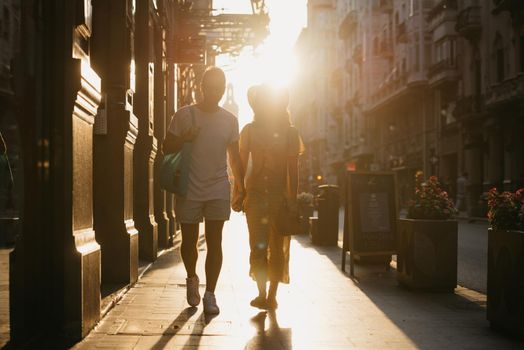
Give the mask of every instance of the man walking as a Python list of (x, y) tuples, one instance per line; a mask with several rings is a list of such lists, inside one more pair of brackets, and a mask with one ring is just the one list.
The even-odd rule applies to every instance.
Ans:
[[(196, 306), (200, 303), (199, 278), (196, 272), (198, 253), (197, 245), (199, 230), (199, 223), (205, 220), (205, 237), (207, 245), (207, 255), (205, 263), (206, 283), (206, 291), (203, 298), (204, 312), (208, 314), (218, 314), (219, 310), (214, 293), (222, 264), (222, 231), (224, 223), (230, 217), (230, 186), (227, 170), (227, 154), (235, 179), (235, 193), (242, 196), (244, 192), (244, 178), (239, 153), (239, 130), (238, 121), (235, 116), (218, 105), (224, 93), (226, 81), (224, 72), (216, 67), (210, 67), (204, 72), (201, 83), (202, 100), (199, 104), (183, 107), (177, 111), (170, 124), (163, 146), (164, 154), (176, 153), (186, 140), (192, 140), (191, 161), (190, 160), (188, 191), (185, 198), (177, 197), (175, 207), (177, 218), (181, 224), (182, 235), (181, 254), (187, 274), (187, 300), (190, 306)], [(235, 206), (235, 210), (241, 210)]]

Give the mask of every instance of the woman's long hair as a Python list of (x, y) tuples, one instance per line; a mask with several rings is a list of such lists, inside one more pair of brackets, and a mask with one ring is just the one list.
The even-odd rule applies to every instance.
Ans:
[(289, 97), (289, 92), (285, 89), (278, 89), (264, 84), (249, 89), (248, 94), (248, 99), (254, 112), (254, 123), (263, 127), (278, 128), (288, 127), (291, 125), (290, 116), (288, 111)]

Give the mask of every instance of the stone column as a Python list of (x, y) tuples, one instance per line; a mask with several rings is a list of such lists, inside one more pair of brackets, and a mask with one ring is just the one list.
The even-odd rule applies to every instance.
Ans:
[(38, 339), (45, 336), (60, 336), (73, 341), (78, 340), (89, 332), (100, 319), (100, 247), (96, 240), (93, 228), (92, 154), (92, 134), (94, 119), (100, 99), (100, 79), (91, 67), (88, 49), (91, 32), (91, 2), (58, 0), (51, 3), (28, 0), (22, 3), (22, 24), (21, 51), (15, 65), (16, 93), (21, 108), (18, 120), (21, 132), (24, 175), (23, 231), (10, 257), (10, 309), (11, 343), (12, 348), (38, 347)]
[(134, 178), (133, 182), (134, 196), (134, 220), (139, 233), (139, 255), (141, 259), (152, 261), (156, 260), (158, 248), (158, 227), (154, 217), (153, 190), (154, 162), (157, 151), (157, 141), (153, 135), (154, 121), (154, 51), (152, 22), (156, 13), (149, 0), (136, 0), (136, 30), (135, 34), (136, 60), (136, 92), (134, 100), (134, 111), (138, 118), (138, 134), (136, 146), (134, 152)]
[(95, 227), (97, 238), (102, 247), (102, 284), (109, 288), (104, 288), (104, 293), (109, 294), (122, 285), (136, 282), (138, 275), (138, 235), (133, 219), (132, 183), (133, 179), (133, 151), (137, 134), (137, 120), (132, 111), (133, 85), (132, 87), (133, 74), (131, 62), (133, 57), (133, 9), (127, 6), (129, 2), (125, 0), (117, 0), (110, 2), (98, 0), (94, 3), (94, 37), (92, 49), (95, 68), (102, 75), (103, 104), (99, 109), (95, 125), (94, 160)]
[[(159, 149), (165, 137), (165, 132), (167, 101), (168, 96), (166, 94), (167, 90), (166, 79), (167, 74), (165, 38), (166, 32), (160, 25), (155, 25), (155, 63), (154, 88), (154, 136), (158, 141)], [(166, 248), (170, 246), (169, 241), (170, 236), (169, 225), (169, 218), (166, 209), (166, 192), (160, 188), (160, 173), (163, 157), (163, 153), (159, 151), (156, 156), (154, 167), (154, 202), (155, 220), (158, 224), (158, 245), (162, 248)]]

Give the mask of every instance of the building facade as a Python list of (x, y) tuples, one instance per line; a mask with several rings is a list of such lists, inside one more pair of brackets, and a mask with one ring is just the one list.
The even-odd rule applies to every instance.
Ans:
[[(213, 17), (211, 0), (188, 1), (176, 0), (24, 0), (3, 0), (0, 4), (0, 90), (2, 132), (5, 123), (19, 134), (20, 174), (15, 174), (15, 183), (20, 184), (21, 228), (9, 260), (9, 303), (11, 342), (13, 348), (64, 348), (87, 335), (114, 301), (114, 297), (138, 281), (140, 264), (155, 260), (161, 250), (171, 247), (177, 231), (173, 195), (161, 190), (158, 181), (162, 155), (159, 149), (175, 110), (198, 99), (199, 77), (219, 49), (227, 53), (220, 41), (231, 40), (214, 35), (212, 40), (201, 40), (202, 31), (243, 31), (251, 33), (255, 29), (244, 23), (267, 25), (267, 14), (257, 13), (259, 21), (248, 21), (250, 14)], [(241, 36), (236, 43), (238, 47), (247, 43)], [(10, 117), (5, 117), (6, 104), (11, 107)], [(52, 347), (43, 341), (53, 338)]]
[[(484, 193), (492, 187), (513, 190), (523, 186), (524, 130), (521, 104), (524, 100), (521, 77), (524, 65), (523, 7), (520, 1), (431, 0), (352, 0), (339, 2), (335, 7), (346, 13), (338, 18), (338, 39), (343, 45), (333, 45), (339, 64), (311, 61), (317, 46), (310, 43), (306, 51), (305, 38), (315, 37), (316, 28), (309, 24), (297, 44), (299, 54), (310, 71), (322, 70), (319, 66), (330, 69), (336, 83), (328, 86), (328, 98), (317, 92), (317, 83), (308, 95), (301, 91), (305, 89), (302, 82), (297, 97), (303, 95), (303, 102), (295, 102), (297, 109), (296, 116), (307, 140), (323, 140), (337, 140), (329, 131), (312, 123), (323, 115), (307, 103), (332, 105), (332, 96), (338, 96), (341, 115), (338, 130), (343, 134), (335, 145), (339, 149), (341, 169), (394, 171), (397, 175), (401, 203), (405, 205), (412, 195), (415, 172), (422, 171), (427, 175), (438, 175), (454, 197), (457, 177), (464, 173), (469, 174), (468, 207), (470, 215), (484, 216), (486, 207)], [(328, 150), (318, 151), (312, 146), (309, 157), (320, 153), (326, 160), (330, 158)], [(303, 168), (304, 176), (322, 171)]]
[[(19, 132), (16, 122), (16, 108), (12, 75), (14, 68), (14, 59), (19, 51), (20, 21), (20, 0), (0, 0), (0, 133), (6, 146), (6, 154), (0, 155), (9, 161), (9, 166), (4, 164), (0, 169), (0, 244), (12, 244), (18, 228), (20, 197), (21, 188), (14, 188), (19, 185), (11, 180), (20, 175), (20, 145)], [(0, 146), (3, 154), (3, 145)]]
[(343, 152), (339, 146), (342, 142), (343, 135), (341, 125), (343, 121), (340, 100), (342, 96), (342, 77), (338, 52), (340, 44), (337, 38), (339, 12), (336, 0), (317, 0), (308, 2), (308, 14), (307, 27), (301, 32), (296, 45), (296, 51), (303, 74), (294, 82), (291, 88), (290, 108), (293, 121), (300, 131), (307, 150), (301, 159), (301, 190), (313, 191), (316, 185), (327, 183), (337, 183)]

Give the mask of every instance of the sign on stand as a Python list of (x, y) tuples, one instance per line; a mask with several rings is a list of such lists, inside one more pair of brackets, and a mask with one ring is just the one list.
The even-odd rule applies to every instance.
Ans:
[[(394, 173), (384, 172), (346, 172), (346, 187), (343, 243), (341, 271), (345, 271), (346, 257), (348, 250), (350, 254), (350, 275), (354, 277), (354, 256), (380, 256), (397, 254), (397, 220), (398, 214), (396, 178)], [(389, 269), (389, 262), (385, 268)]]

